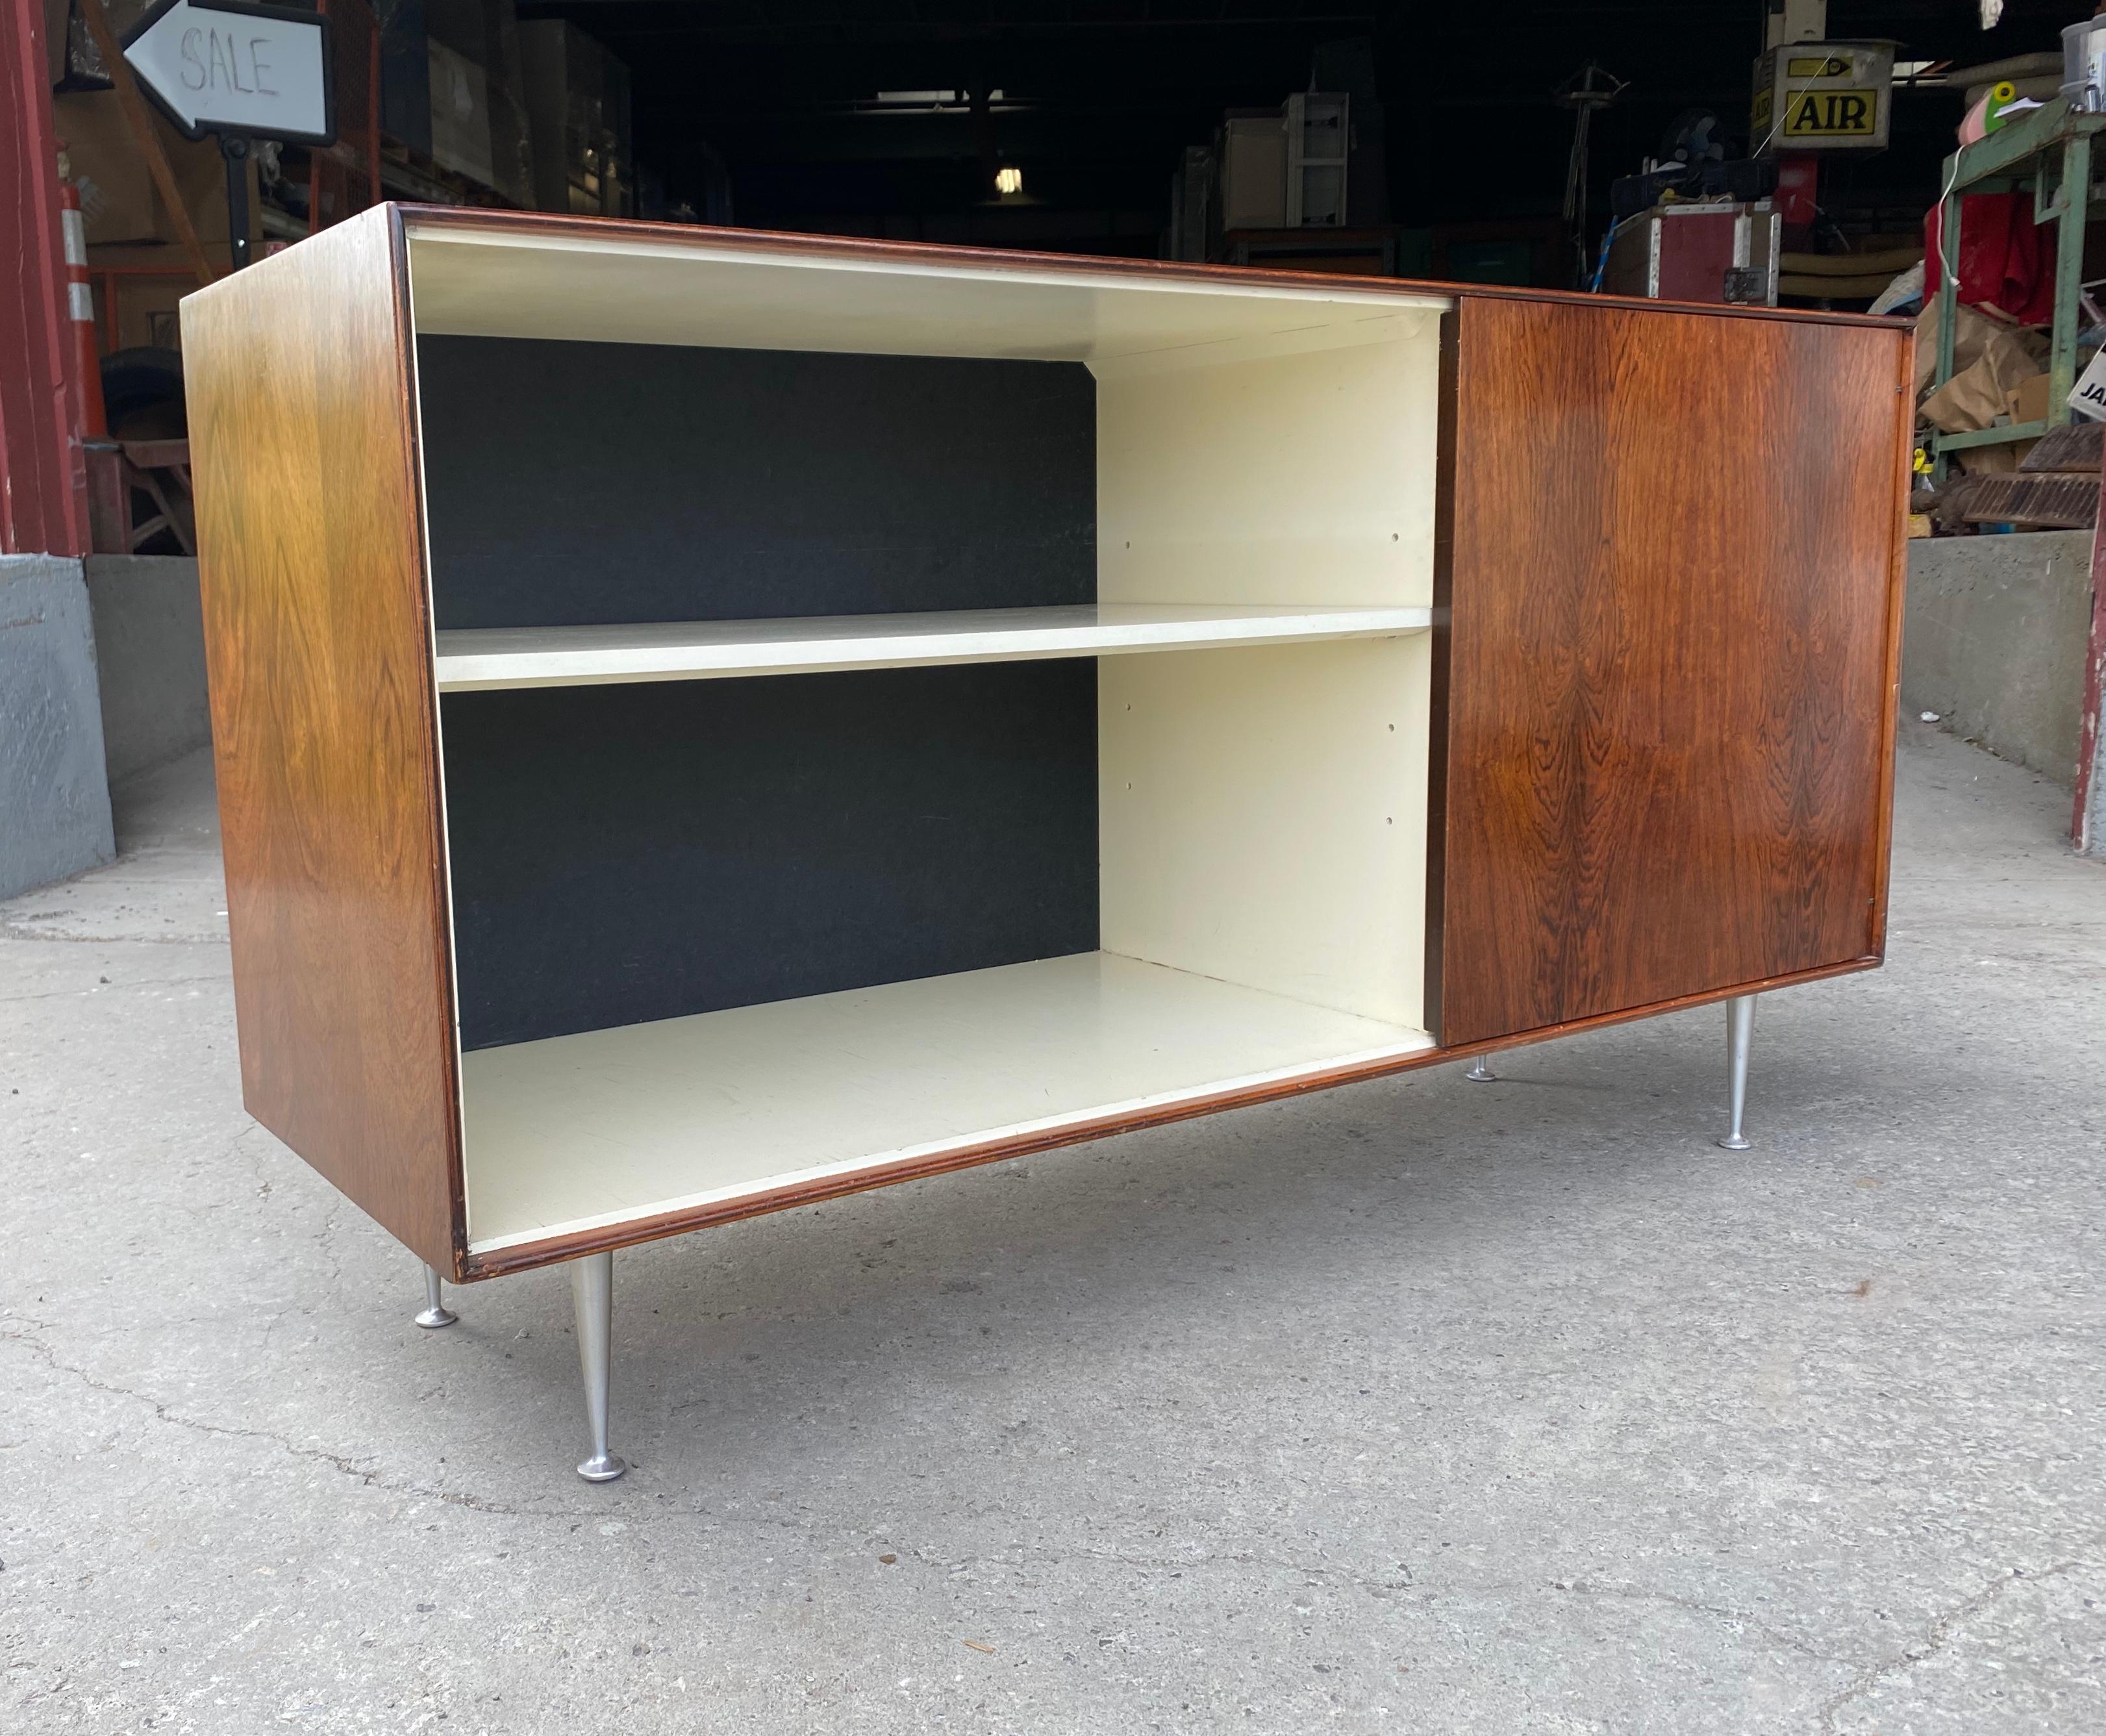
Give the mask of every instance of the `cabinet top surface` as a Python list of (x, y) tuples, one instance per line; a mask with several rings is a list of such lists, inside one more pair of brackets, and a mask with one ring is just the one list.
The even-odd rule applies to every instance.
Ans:
[(1113, 262), (964, 253), (955, 249), (804, 245), (818, 240), (660, 225), (465, 225), (410, 213), (405, 231), (414, 328), (422, 334), (1083, 362), (1096, 366), (1173, 355), (1199, 361), (1233, 345), (1237, 356), (1422, 335), (1430, 341), (1448, 298), (1346, 280), (1120, 271)]
[[(424, 334), (1075, 361), (1096, 365), (1184, 351), (1195, 361), (1223, 344), (1306, 348), (1378, 340), (1424, 325), (1465, 294), (1674, 310), (1677, 305), (1484, 285), (1456, 286), (1272, 270), (951, 247), (680, 225), (441, 208), (401, 207), (416, 328)], [(1683, 313), (1879, 325), (1859, 317), (1707, 307)]]
[(398, 213), (410, 241), (477, 241), (500, 246), (565, 248), (606, 254), (712, 256), (912, 275), (970, 276), (1014, 281), (1048, 278), (1153, 287), (1167, 292), (1288, 297), (1314, 302), (1446, 307), (1459, 296), (1577, 303), (1584, 305), (1896, 330), (1911, 322), (1891, 317), (1808, 310), (1674, 302), (1511, 285), (1342, 276), (1284, 269), (948, 244), (459, 207), (406, 205), (388, 208)]

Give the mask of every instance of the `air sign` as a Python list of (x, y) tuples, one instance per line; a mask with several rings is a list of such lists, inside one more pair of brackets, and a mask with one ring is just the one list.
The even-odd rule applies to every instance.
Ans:
[(1750, 117), (1754, 154), (1882, 148), (1888, 143), (1893, 61), (1892, 45), (1882, 43), (1794, 43), (1770, 49), (1756, 61)]

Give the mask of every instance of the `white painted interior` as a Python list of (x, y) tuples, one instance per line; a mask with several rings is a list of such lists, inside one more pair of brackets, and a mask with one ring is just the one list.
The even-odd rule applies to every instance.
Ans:
[(1084, 1121), (1431, 1047), (1426, 1034), (1100, 952), (473, 1052), (463, 1056), (469, 1245), (483, 1251)]
[[(1100, 669), (1101, 943), (1109, 949), (1369, 1017), (1423, 1024), (1432, 645), (1421, 637), (1118, 660)], [(1099, 588), (1105, 603), (1428, 608), (1432, 603), (1441, 323), (1437, 309), (1406, 308), (1347, 326), (1221, 342), (1092, 362), (1098, 388)]]
[(1168, 603), (1430, 606), (1432, 600), (1440, 325), (1436, 312), (1418, 308), (1297, 339), (1202, 345), (1173, 352), (1092, 364), (1098, 386), (1099, 596), (1101, 601)]
[(1362, 1016), (1416, 1027), (1423, 1025), (1431, 641), (1416, 637), (1118, 659), (1100, 666), (1100, 942), (1107, 949)]
[(442, 631), (437, 635), (438, 684), (442, 692), (808, 673), (1181, 650), (1214, 645), (1279, 644), (1369, 638), (1420, 630), (1430, 625), (1431, 610), (1418, 608), (1203, 608), (1114, 603), (934, 613)]
[(407, 230), (414, 318), (420, 333), (761, 348), (1085, 361), (1356, 325), (1393, 317), (1401, 308), (1445, 309), (1446, 298), (1371, 289), (1346, 280), (1307, 288), (1254, 287), (1169, 271), (1132, 276), (1042, 267), (1021, 269), (882, 258), (775, 255), (733, 240), (590, 239), (516, 231), (464, 231), (410, 220)]
[(471, 1245), (486, 1250), (1045, 1129), (1432, 1047), (1423, 1028), (1434, 510), (1441, 298), (1335, 285), (1261, 289), (1195, 277), (768, 254), (715, 238), (701, 245), (410, 226), (412, 302), (421, 332), (1087, 361), (1098, 384), (1099, 605), (1076, 609), (443, 633), (434, 652), (443, 689), (699, 678), (1087, 655), (1099, 656), (1102, 952), (554, 1038), (463, 1056), (463, 1108)]

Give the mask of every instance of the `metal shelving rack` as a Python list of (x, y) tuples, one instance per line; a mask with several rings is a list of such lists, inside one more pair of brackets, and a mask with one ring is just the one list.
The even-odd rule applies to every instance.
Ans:
[[(1938, 476), (1943, 478), (1951, 451), (2032, 439), (2076, 419), (2065, 402), (2074, 383), (2085, 229), (2090, 208), (2103, 196), (2091, 184), (2092, 139), (2106, 128), (2106, 114), (2074, 113), (2058, 97), (1974, 145), (1964, 146), (1945, 160), (1939, 237), (1941, 269), (1935, 386), (1951, 379), (1957, 303), (1956, 266), (1962, 194), (2032, 187), (2036, 222), (2058, 223), (2054, 310), (2050, 328), (2049, 411), (2046, 419), (1956, 433), (1933, 433), (1929, 438)], [(2079, 197), (2068, 196), (2072, 187), (2084, 190)]]

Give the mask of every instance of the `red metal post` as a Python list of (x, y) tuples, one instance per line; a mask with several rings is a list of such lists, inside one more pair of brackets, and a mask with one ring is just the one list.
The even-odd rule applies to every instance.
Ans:
[(78, 436), (74, 334), (69, 320), (60, 215), (60, 193), (42, 0), (0, 0), (0, 552), (84, 555), (88, 548), (84, 458)]
[(106, 437), (109, 431), (100, 377), (100, 348), (96, 334), (95, 306), (87, 264), (83, 219), (77, 189), (69, 179), (61, 182), (61, 222), (67, 278), (68, 314), (75, 338), (76, 379), (82, 410), (78, 432), (90, 440)]
[(2081, 703), (2079, 742), (2071, 830), (2072, 843), (2078, 851), (2090, 855), (2106, 855), (2106, 792), (2099, 788), (2103, 739), (2106, 735), (2106, 475), (2101, 475), (2101, 509), (2095, 522), (2091, 558), (2092, 605)]

